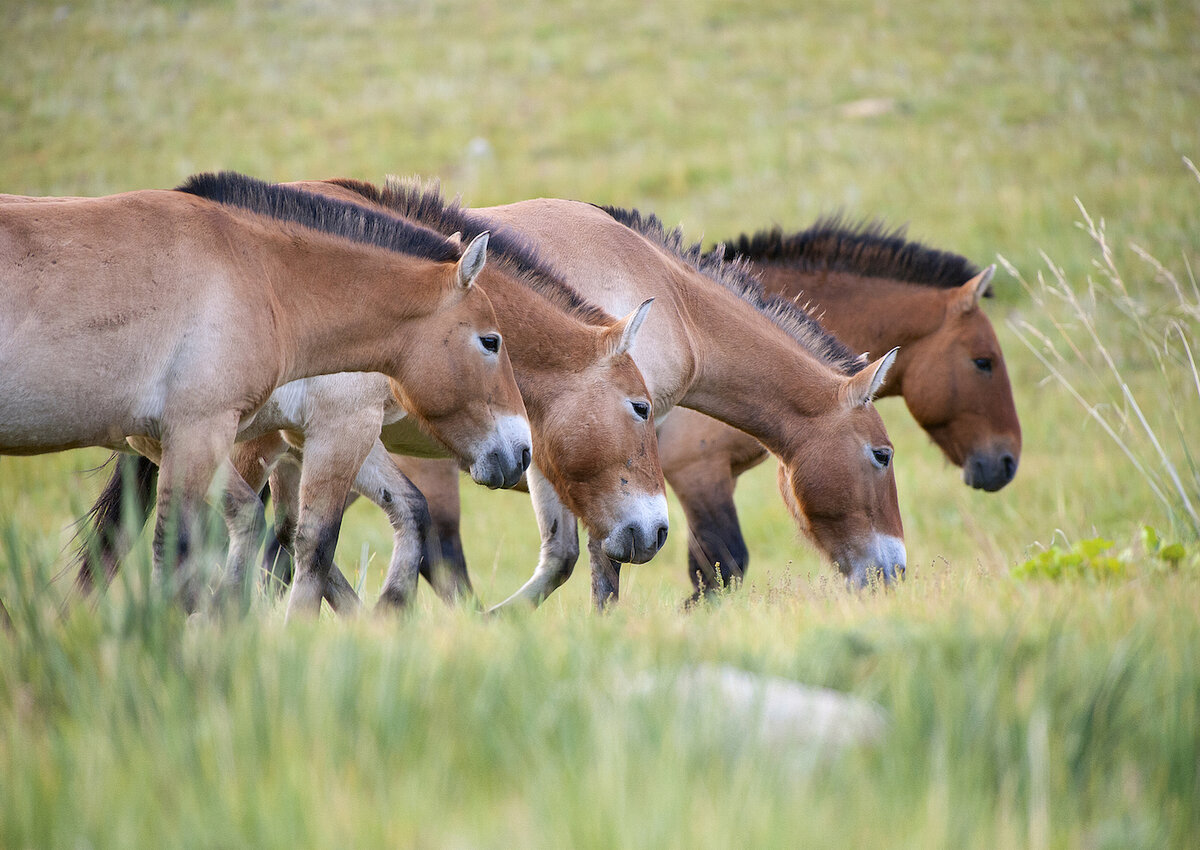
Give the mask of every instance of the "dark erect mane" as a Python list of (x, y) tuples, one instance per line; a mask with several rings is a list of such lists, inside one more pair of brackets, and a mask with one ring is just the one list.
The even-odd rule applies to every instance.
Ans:
[(979, 273), (980, 269), (960, 255), (931, 248), (905, 238), (905, 227), (889, 231), (881, 221), (845, 223), (839, 215), (820, 219), (808, 229), (787, 235), (778, 227), (749, 236), (745, 234), (723, 245), (727, 260), (739, 255), (752, 261), (785, 265), (805, 272), (834, 271), (876, 278), (882, 278), (945, 289), (959, 287)]
[(455, 262), (461, 257), (461, 248), (434, 231), (370, 208), (291, 187), (267, 183), (235, 172), (195, 174), (178, 187), (177, 191), (188, 193), (220, 203), (240, 207), (255, 213), (317, 230), (332, 235), (437, 262)]
[(839, 373), (851, 375), (861, 370), (865, 365), (859, 357), (828, 332), (808, 313), (798, 305), (783, 297), (766, 294), (759, 280), (753, 276), (746, 261), (737, 257), (727, 260), (719, 250), (704, 254), (699, 243), (685, 246), (681, 228), (668, 231), (654, 214), (643, 216), (639, 211), (603, 206), (603, 210), (619, 222), (641, 234), (738, 296), (766, 316), (818, 359)]
[(586, 300), (563, 281), (561, 277), (528, 240), (512, 229), (497, 224), (483, 215), (463, 209), (458, 199), (448, 201), (442, 197), (440, 185), (436, 180), (426, 182), (417, 177), (404, 178), (389, 176), (382, 189), (364, 181), (337, 179), (329, 182), (355, 191), (374, 202), (446, 235), (460, 233), (464, 242), (468, 242), (482, 232), (489, 231), (488, 262), (498, 266), (562, 311), (588, 324), (610, 326), (614, 320), (606, 311)]

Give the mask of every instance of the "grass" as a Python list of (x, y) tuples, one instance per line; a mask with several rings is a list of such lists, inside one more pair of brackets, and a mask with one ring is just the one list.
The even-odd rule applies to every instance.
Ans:
[[(61, 615), (63, 547), (97, 489), (102, 451), (0, 460), (0, 593), (13, 622), (0, 641), (0, 846), (614, 846), (1185, 847), (1200, 830), (1198, 538), (1181, 494), (1199, 503), (1190, 440), (1197, 411), (1195, 286), (1200, 189), (1184, 162), (1200, 143), (1200, 8), (1185, 2), (934, 3), (912, 8), (847, 0), (797, 12), (793, 4), (297, 3), (216, 0), (208, 3), (28, 3), (0, 9), (0, 191), (30, 194), (95, 194), (177, 183), (196, 169), (237, 168), (268, 179), (432, 173), (476, 205), (546, 194), (643, 207), (711, 241), (777, 223), (798, 228), (831, 211), (910, 224), (910, 235), (985, 263), (1004, 257), (992, 313), (1011, 372), (1026, 442), (1016, 480), (997, 495), (968, 490), (895, 400), (879, 405), (892, 436), (910, 560), (909, 581), (892, 593), (850, 595), (796, 538), (767, 465), (742, 478), (737, 499), (753, 558), (746, 592), (687, 615), (683, 518), (673, 502), (669, 547), (653, 563), (625, 570), (622, 607), (606, 618), (587, 614), (587, 578), (577, 576), (534, 615), (493, 621), (443, 607), (425, 591), (406, 619), (284, 626), (279, 606), (265, 602), (244, 622), (187, 619), (155, 595), (143, 547), (112, 594)], [(850, 692), (880, 704), (890, 717), (885, 741), (828, 759), (730, 729), (719, 708), (688, 715), (666, 699), (629, 697), (614, 681), (647, 670), (670, 679), (699, 663), (719, 663)], [(504, 599), (526, 576), (538, 550), (526, 497), (466, 486), (464, 492), (466, 554), (484, 601)], [(373, 507), (357, 503), (348, 515), (337, 558), (375, 595), (391, 535)], [(1120, 576), (1021, 581), (1011, 571), (1043, 553), (1085, 551), (1097, 536), (1114, 541)], [(1145, 524), (1185, 550), (1173, 567), (1142, 541)]]

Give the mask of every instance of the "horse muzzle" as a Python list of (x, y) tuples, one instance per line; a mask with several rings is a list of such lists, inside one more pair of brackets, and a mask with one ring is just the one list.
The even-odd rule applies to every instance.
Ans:
[(512, 488), (520, 481), (532, 458), (530, 429), (527, 420), (513, 416), (501, 419), (491, 439), (476, 455), (476, 459), (470, 464), (470, 475), (474, 481), (491, 489)]
[(602, 542), (602, 550), (610, 558), (618, 562), (639, 564), (649, 561), (665, 544), (668, 532), (667, 505), (665, 495), (660, 493), (652, 496), (643, 496), (637, 503), (631, 519), (611, 532)]
[(1018, 465), (1018, 458), (1010, 451), (978, 451), (970, 454), (963, 465), (963, 480), (969, 486), (989, 492), (994, 492), (1003, 488), (1014, 478)]
[(838, 560), (849, 586), (855, 589), (862, 589), (874, 582), (882, 581), (886, 587), (904, 578), (906, 567), (906, 549), (902, 540), (891, 535), (874, 534), (863, 555)]

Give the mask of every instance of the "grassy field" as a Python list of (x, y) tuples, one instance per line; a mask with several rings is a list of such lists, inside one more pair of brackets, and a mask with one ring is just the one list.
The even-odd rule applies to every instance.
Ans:
[[(642, 207), (710, 242), (777, 223), (798, 229), (828, 211), (909, 225), (909, 235), (985, 264), (1004, 258), (990, 312), (1007, 355), (1026, 441), (1017, 480), (996, 495), (968, 490), (894, 399), (879, 405), (892, 437), (911, 568), (896, 592), (853, 596), (799, 539), (776, 493), (770, 463), (743, 478), (737, 497), (752, 554), (749, 588), (713, 607), (685, 614), (683, 518), (673, 503), (669, 546), (650, 564), (625, 570), (622, 607), (604, 618), (587, 612), (587, 576), (577, 576), (535, 614), (496, 622), (442, 606), (426, 591), (403, 622), (333, 620), (284, 628), (281, 608), (266, 601), (246, 622), (187, 620), (144, 587), (145, 549), (134, 555), (129, 581), (94, 606), (59, 615), (70, 526), (98, 492), (103, 451), (0, 460), (0, 592), (14, 625), (0, 636), (0, 847), (535, 846), (1187, 847), (1200, 835), (1200, 533), (1186, 506), (1200, 504), (1195, 444), (1200, 400), (1192, 359), (1200, 342), (1200, 182), (1183, 161), (1200, 159), (1200, 6), (1194, 2), (932, 3), (738, 3), (216, 2), (16, 3), (0, 8), (0, 192), (87, 195), (175, 185), (195, 170), (233, 168), (272, 180), (426, 173), (476, 205), (547, 195)], [(837, 755), (771, 744), (712, 706), (681, 706), (664, 693), (632, 695), (621, 678), (651, 671), (666, 681), (711, 662), (841, 690), (880, 704), (890, 720), (884, 741)], [(476, 585), (486, 603), (510, 594), (537, 560), (537, 538), (526, 496), (464, 487), (464, 538)], [(360, 503), (349, 511), (337, 558), (376, 595), (391, 536), (379, 511)], [(1142, 534), (1145, 525), (1183, 547), (1180, 559)], [(1080, 545), (1099, 536), (1115, 542), (1103, 556)], [(1044, 552), (1027, 579), (1011, 571)]]

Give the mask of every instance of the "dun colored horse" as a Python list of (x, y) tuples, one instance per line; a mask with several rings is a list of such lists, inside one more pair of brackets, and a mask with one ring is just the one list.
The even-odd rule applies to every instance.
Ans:
[[(893, 451), (871, 399), (883, 384), (896, 354), (890, 353), (867, 365), (821, 329), (814, 320), (788, 300), (768, 296), (742, 266), (683, 246), (679, 231), (666, 232), (655, 217), (561, 200), (536, 200), (476, 211), (493, 221), (519, 230), (551, 257), (571, 285), (609, 310), (620, 311), (651, 294), (660, 305), (632, 351), (651, 391), (655, 416), (662, 417), (676, 404), (699, 410), (753, 435), (779, 457), (787, 472), (788, 500), (799, 526), (852, 582), (861, 586), (877, 574), (891, 582), (905, 567), (903, 535), (891, 465)], [(541, 559), (533, 578), (505, 603), (539, 602), (569, 577), (578, 554), (575, 517), (530, 475), (531, 491), (543, 541)], [(425, 462), (403, 461), (403, 468), (422, 486), (439, 485), (426, 496), (456, 520), (455, 478)], [(619, 568), (593, 544), (588, 544), (592, 561), (594, 602), (602, 605), (618, 595)]]
[[(936, 250), (904, 238), (903, 231), (888, 232), (879, 224), (851, 226), (829, 218), (790, 236), (777, 229), (735, 239), (717, 249), (726, 259), (747, 258), (766, 289), (784, 298), (804, 300), (828, 330), (855, 351), (878, 353), (898, 346), (900, 351), (878, 396), (902, 395), (910, 412), (952, 463), (961, 467), (966, 484), (987, 491), (998, 491), (1015, 476), (1021, 448), (1021, 432), (1003, 356), (993, 328), (979, 302), (989, 295), (994, 266), (982, 271), (957, 254)], [(733, 498), (736, 477), (764, 460), (767, 452), (749, 436), (693, 411), (681, 411), (660, 426), (659, 437), (664, 473), (681, 502), (689, 523), (689, 575), (699, 593), (740, 581), (748, 561), (748, 550), (740, 530)]]
[[(525, 414), (486, 294), (472, 284), (483, 256), (422, 228), (353, 205), (231, 174), (196, 176), (179, 191), (142, 191), (107, 197), (43, 201), (9, 198), (0, 203), (0, 274), (6, 294), (0, 317), (0, 454), (34, 454), (87, 446), (121, 448), (127, 441), (160, 462), (154, 548), (156, 565), (175, 564), (182, 601), (190, 608), (199, 601), (192, 547), (204, 497), (236, 438), (277, 386), (299, 378), (348, 370), (382, 371), (402, 385), (411, 415), (437, 424), (438, 436), (464, 456), (500, 466), (505, 479), (524, 454), (500, 422)], [(226, 489), (245, 494), (247, 484), (230, 473)], [(449, 387), (440, 377), (456, 375)]]
[[(596, 537), (616, 556), (641, 560), (656, 551), (666, 533), (666, 506), (647, 389), (628, 351), (649, 308), (648, 301), (619, 323), (571, 291), (516, 235), (498, 231), (491, 236), (489, 261), (478, 280), (490, 295), (532, 424), (534, 462)], [(373, 431), (354, 430), (358, 439), (347, 440), (347, 429), (361, 417), (362, 403), (327, 385), (353, 377), (338, 375), (292, 384), (278, 390), (259, 418), (287, 431), (291, 442), (304, 446), (299, 478), (293, 465), (285, 463), (272, 472), (278, 538), (290, 548), (296, 523), (297, 494), (300, 518), (307, 512), (306, 481), (341, 473), (354, 480), (354, 489), (378, 503), (392, 520), (396, 544), (380, 604), (401, 605), (410, 597), (416, 574), (412, 551), (423, 541), (428, 524), (422, 497), (400, 474), (383, 449), (439, 456), (445, 451), (412, 429), (392, 411), (386, 412), (381, 444), (378, 412), (372, 412)], [(442, 200), (436, 188), (392, 181), (383, 189), (355, 181), (296, 184), (316, 192), (381, 207), (442, 232), (470, 236), (487, 232), (487, 223)], [(234, 451), (235, 465), (252, 485), (258, 485), (286, 446), (276, 436), (241, 443)], [(335, 570), (323, 591), (336, 609), (358, 602), (348, 582)], [(470, 585), (426, 573), (443, 597), (470, 591)], [(353, 454), (343, 451), (340, 463), (330, 464), (328, 444), (356, 448)], [(340, 516), (345, 489), (339, 501), (327, 505)], [(119, 520), (106, 514), (102, 522), (109, 527)]]

